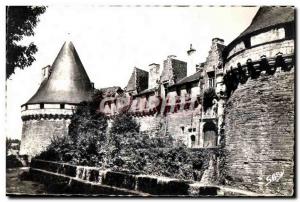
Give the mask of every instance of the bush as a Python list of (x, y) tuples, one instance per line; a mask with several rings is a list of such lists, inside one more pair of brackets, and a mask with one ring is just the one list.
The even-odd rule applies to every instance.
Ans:
[(182, 145), (174, 146), (174, 142), (171, 136), (165, 135), (163, 131), (149, 133), (141, 133), (139, 130), (140, 126), (133, 118), (124, 113), (120, 114), (115, 117), (109, 132), (107, 130), (107, 120), (104, 115), (93, 112), (93, 107), (87, 104), (78, 108), (71, 121), (69, 128), (69, 136), (60, 138), (55, 137), (45, 153), (44, 151), (39, 157), (44, 159), (69, 162), (76, 165), (98, 166), (102, 169), (108, 169), (130, 173), (137, 173), (162, 176), (187, 180), (200, 180), (205, 169), (207, 169), (214, 150), (202, 150), (192, 151)]
[(96, 166), (100, 166), (104, 156), (106, 152), (102, 150), (106, 140), (107, 118), (102, 114), (96, 113), (93, 103), (84, 103), (80, 106), (78, 106), (71, 120), (69, 127), (69, 132), (68, 136), (61, 137), (55, 136), (52, 138), (51, 143), (48, 147), (46, 151), (42, 152), (37, 158), (48, 160), (52, 160), (59, 161), (70, 162), (79, 165)]
[(76, 164), (92, 166), (100, 166), (102, 159), (105, 154), (103, 147), (106, 141), (107, 120), (106, 116), (100, 113), (96, 113), (96, 112), (91, 105), (88, 104), (78, 107), (76, 112), (73, 116), (71, 120), (71, 124), (69, 126), (69, 135), (72, 140), (74, 148), (74, 152), (72, 152), (73, 156), (71, 162)]
[(22, 162), (18, 159), (16, 155), (9, 155), (7, 156), (6, 157), (6, 168), (12, 168), (23, 167), (23, 166)]
[(128, 132), (139, 132), (140, 126), (133, 118), (133, 117), (125, 113), (120, 113), (122, 114), (119, 114), (114, 118), (112, 126), (110, 130), (110, 133), (115, 134), (124, 134)]

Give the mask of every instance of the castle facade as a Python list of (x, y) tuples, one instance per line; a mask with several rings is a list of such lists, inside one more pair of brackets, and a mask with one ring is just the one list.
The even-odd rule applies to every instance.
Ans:
[[(225, 47), (223, 40), (218, 38), (212, 39), (211, 47), (205, 62), (201, 63), (194, 58), (195, 49), (191, 45), (187, 53), (190, 59), (188, 63), (182, 61), (171, 55), (164, 60), (162, 70), (159, 64), (153, 63), (149, 65), (149, 72), (135, 67), (125, 89), (109, 88), (116, 93), (109, 94), (103, 103), (100, 110), (111, 118), (125, 108), (120, 104), (119, 99), (128, 98), (126, 111), (140, 123), (142, 133), (171, 136), (175, 140), (175, 144), (183, 144), (192, 149), (223, 148), (227, 151), (225, 163), (228, 183), (234, 182), (235, 186), (244, 187), (255, 192), (289, 195), (293, 194), (294, 178), (294, 157), (295, 145), (294, 136), (295, 108), (294, 104), (295, 66), (295, 34), (294, 7), (261, 7), (246, 30)], [(65, 135), (68, 131), (67, 127), (74, 108), (81, 102), (90, 100), (93, 87), (82, 65), (74, 47), (71, 43), (65, 43), (58, 56), (52, 66), (45, 69), (45, 78), (37, 92), (22, 108), (23, 131), (21, 145), (21, 153), (31, 155), (39, 154), (50, 142), (51, 136), (56, 134)], [(271, 182), (273, 173), (283, 173), (280, 185)]]

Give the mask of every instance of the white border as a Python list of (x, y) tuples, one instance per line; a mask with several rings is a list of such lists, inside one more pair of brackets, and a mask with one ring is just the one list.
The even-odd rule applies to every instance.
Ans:
[[(0, 11), (0, 20), (1, 40), (0, 42), (1, 46), (0, 53), (2, 66), (1, 64), (0, 84), (0, 111), (2, 115), (0, 116), (1, 134), (1, 142), (5, 145), (5, 126), (5, 116), (3, 116), (5, 114), (5, 55), (5, 5), (58, 5), (66, 5), (70, 4), (83, 5), (130, 5), (185, 5), (230, 5), (293, 5), (297, 8), (300, 1), (298, 0), (295, 1), (291, 0), (226, 0), (228, 1), (220, 0), (204, 0), (200, 1), (196, 0), (184, 0), (186, 1), (178, 0), (122, 0), (77, 0), (29, 0), (2, 0), (0, 3), (1, 6)], [(10, 199), (5, 196), (6, 191), (6, 187), (5, 156), (5, 146), (3, 145), (1, 154), (2, 154), (1, 162), (2, 168), (0, 173), (1, 185), (1, 194), (0, 201), (7, 201)], [(64, 199), (54, 198), (46, 198), (46, 200), (71, 201), (75, 200), (79, 200), (86, 201), (87, 198), (70, 198)], [(32, 199), (26, 198), (19, 199), (28, 201), (37, 200), (43, 199), (41, 198)], [(105, 200), (100, 198), (89, 198), (89, 200)], [(297, 191), (299, 195), (299, 183), (297, 183)], [(299, 72), (296, 79), (296, 80), (300, 81)], [(299, 94), (299, 87), (297, 84), (297, 94)], [(203, 201), (207, 201), (210, 199), (197, 199)], [(228, 199), (231, 200), (242, 200), (239, 198), (234, 199)], [(299, 162), (299, 155), (297, 155), (297, 162)], [(298, 26), (299, 20), (296, 17), (297, 21), (297, 28)], [(124, 200), (132, 200), (130, 197)], [(298, 124), (299, 120), (297, 120), (298, 127), (300, 124)], [(297, 182), (299, 178), (297, 175)], [(161, 200), (167, 200), (165, 199), (158, 199)], [(299, 40), (297, 39), (297, 45)], [(296, 113), (298, 115), (298, 109)], [(298, 53), (296, 57), (298, 58)], [(297, 140), (300, 138), (298, 136)], [(298, 67), (298, 64), (295, 66)], [(298, 107), (299, 110), (299, 104)]]

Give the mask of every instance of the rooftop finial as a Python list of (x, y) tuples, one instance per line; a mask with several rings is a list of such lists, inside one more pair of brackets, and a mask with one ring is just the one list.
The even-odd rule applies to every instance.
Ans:
[(65, 42), (70, 42), (71, 40), (71, 33), (69, 32), (68, 31), (65, 38)]
[(190, 44), (190, 48), (187, 52), (188, 55), (190, 55), (196, 51), (192, 46), (192, 44)]

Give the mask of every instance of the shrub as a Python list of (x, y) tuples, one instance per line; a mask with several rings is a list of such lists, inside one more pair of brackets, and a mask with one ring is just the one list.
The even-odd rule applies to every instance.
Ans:
[(69, 137), (67, 136), (60, 136), (56, 135), (51, 138), (51, 142), (50, 144), (45, 151), (42, 152), (37, 156), (35, 158), (53, 161), (60, 161), (67, 162), (71, 160), (73, 155), (72, 150), (73, 152), (73, 143)]
[(189, 180), (200, 180), (203, 174), (204, 170), (208, 168), (209, 162), (212, 154), (216, 154), (214, 150), (190, 150), (183, 145), (175, 145), (172, 137), (162, 131), (148, 133), (141, 133), (139, 130), (140, 126), (133, 118), (124, 113), (115, 116), (109, 133), (107, 129), (107, 118), (102, 114), (96, 114), (93, 110), (93, 106), (86, 104), (77, 109), (71, 121), (69, 128), (69, 136), (65, 137), (54, 137), (46, 152), (44, 152), (38, 157), (43, 159), (70, 162), (76, 165), (98, 166), (103, 169), (109, 168), (114, 171), (119, 171), (133, 173), (140, 173)]
[[(6, 156), (8, 155), (10, 150), (15, 150), (19, 151), (20, 147), (20, 140), (16, 139), (6, 138)], [(15, 144), (14, 146), (12, 145)]]
[(7, 156), (6, 157), (6, 168), (12, 168), (23, 167), (23, 166), (22, 162), (18, 159), (16, 155), (9, 155)]
[(114, 118), (112, 126), (110, 130), (110, 133), (115, 134), (123, 134), (129, 132), (139, 132), (140, 126), (133, 118), (133, 117), (125, 113), (120, 113), (122, 114), (119, 114)]
[(46, 151), (42, 152), (37, 158), (39, 158), (47, 160), (51, 160), (69, 162), (79, 165), (96, 166), (100, 166), (104, 155), (106, 155), (106, 153), (103, 149), (106, 139), (107, 122), (107, 118), (102, 114), (96, 112), (94, 103), (82, 103), (82, 105), (78, 106), (71, 120), (69, 127), (69, 132), (68, 136), (61, 137), (55, 136), (52, 138), (51, 143), (48, 147)]

